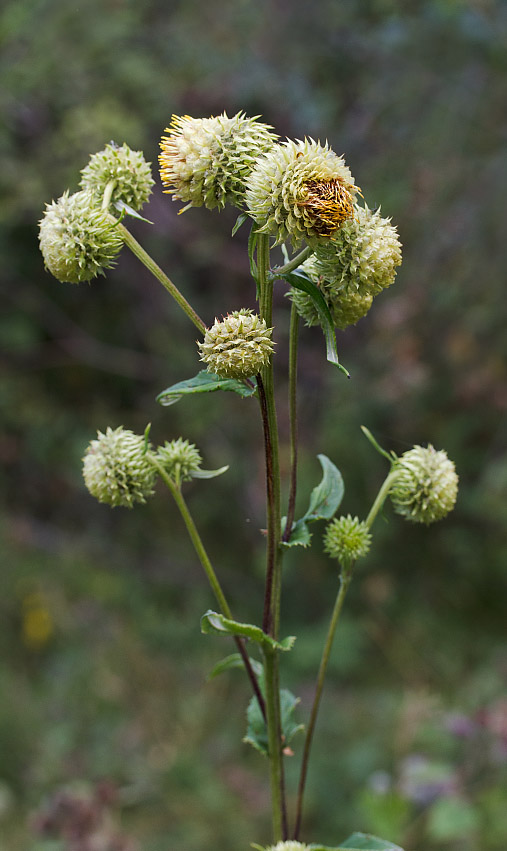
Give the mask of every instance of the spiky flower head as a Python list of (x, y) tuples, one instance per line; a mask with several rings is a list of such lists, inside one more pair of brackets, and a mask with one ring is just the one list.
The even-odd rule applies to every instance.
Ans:
[(208, 364), (208, 371), (225, 378), (244, 379), (257, 374), (262, 367), (267, 364), (274, 349), (272, 338), (272, 328), (267, 328), (265, 321), (248, 309), (241, 309), (226, 316), (222, 321), (216, 320), (213, 326), (206, 331), (204, 341), (198, 344), (201, 356), (200, 360)]
[(230, 119), (225, 112), (220, 116), (196, 119), (189, 116), (172, 116), (171, 125), (165, 130), (171, 135), (162, 137), (159, 159), (161, 179), (167, 193), (172, 195), (174, 200), (182, 200), (189, 207), (223, 208), (227, 202), (237, 207), (243, 207), (246, 180), (259, 156), (273, 146), (277, 136), (270, 132), (272, 128), (258, 121), (258, 117), (248, 118), (241, 111)]
[(71, 195), (67, 191), (57, 201), (47, 205), (43, 217), (40, 222), (39, 242), (45, 265), (54, 277), (63, 282), (77, 283), (91, 280), (106, 269), (111, 267), (123, 244), (122, 238), (108, 214), (97, 207), (88, 191), (83, 190)]
[(324, 550), (333, 558), (337, 558), (343, 567), (348, 567), (358, 559), (366, 555), (370, 549), (371, 541), (371, 535), (365, 522), (349, 515), (333, 519), (328, 525), (324, 537)]
[(326, 143), (324, 147), (310, 138), (303, 141), (289, 141), (275, 146), (259, 159), (248, 180), (246, 195), (246, 203), (249, 213), (259, 226), (259, 231), (276, 237), (276, 245), (290, 238), (295, 248), (304, 240), (311, 244), (327, 239), (354, 214), (353, 198), (358, 189), (344, 159), (333, 152)]
[(282, 841), (273, 846), (270, 846), (264, 850), (266, 851), (308, 851), (308, 846), (300, 842), (292, 840)]
[(150, 167), (141, 151), (132, 151), (125, 142), (121, 147), (111, 142), (102, 150), (92, 155), (87, 166), (82, 171), (81, 188), (91, 192), (97, 205), (101, 206), (107, 186), (113, 182), (111, 194), (109, 203), (123, 202), (138, 212), (149, 198), (154, 184)]
[[(361, 294), (357, 291), (344, 288), (332, 292), (316, 271), (316, 263), (314, 257), (311, 257), (300, 267), (319, 288), (323, 295), (330, 312), (335, 327), (343, 330), (347, 327), (356, 323), (368, 313), (373, 301), (373, 295), (369, 293)], [(303, 318), (309, 327), (320, 323), (320, 316), (314, 303), (308, 293), (292, 287), (288, 294), (295, 305), (299, 315)]]
[(183, 481), (188, 481), (192, 479), (192, 474), (199, 470), (202, 460), (201, 456), (195, 445), (180, 437), (169, 442), (166, 441), (163, 446), (159, 446), (157, 450), (157, 457), (160, 463), (169, 476), (178, 482)]
[(145, 451), (145, 437), (137, 435), (121, 426), (114, 430), (108, 427), (105, 433), (98, 432), (97, 440), (93, 440), (88, 447), (83, 462), (83, 475), (86, 486), (91, 495), (97, 498), (99, 502), (106, 503), (112, 506), (123, 506), (131, 509), (136, 502), (145, 503), (147, 498), (152, 494), (156, 476), (156, 470), (150, 462)]
[(453, 508), (457, 499), (458, 481), (454, 463), (449, 459), (445, 450), (436, 451), (431, 444), (426, 447), (415, 446), (404, 454), (393, 463), (393, 471), (398, 474), (390, 492), (390, 497), (396, 512), (411, 521), (428, 525), (445, 517)]

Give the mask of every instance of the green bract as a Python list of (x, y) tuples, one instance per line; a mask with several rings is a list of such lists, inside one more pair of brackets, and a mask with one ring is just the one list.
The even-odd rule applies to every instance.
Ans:
[(77, 283), (91, 280), (106, 269), (111, 267), (123, 244), (122, 238), (108, 214), (97, 207), (90, 192), (84, 190), (71, 195), (67, 191), (57, 201), (47, 205), (44, 215), (40, 222), (39, 242), (45, 265), (54, 277), (63, 282)]
[(259, 231), (276, 237), (276, 244), (290, 239), (295, 248), (304, 240), (313, 245), (330, 237), (353, 213), (353, 195), (358, 191), (353, 178), (343, 158), (336, 155), (327, 144), (323, 146), (311, 139), (300, 141), (289, 141), (272, 147), (258, 162), (248, 180), (246, 198), (248, 212), (259, 226)]
[(146, 442), (144, 436), (139, 436), (121, 426), (114, 430), (108, 427), (105, 434), (98, 431), (98, 440), (93, 440), (88, 447), (83, 462), (83, 475), (85, 484), (91, 495), (99, 501), (114, 506), (123, 506), (131, 509), (136, 502), (145, 503), (147, 498), (154, 493), (153, 488), (157, 474), (146, 454)]
[(398, 474), (390, 492), (390, 497), (396, 512), (412, 522), (430, 524), (445, 517), (453, 508), (457, 499), (458, 479), (454, 464), (448, 457), (444, 450), (436, 451), (432, 445), (426, 447), (416, 446), (402, 455), (393, 465), (393, 471)]
[(259, 156), (271, 148), (277, 138), (269, 126), (257, 121), (257, 117), (248, 118), (241, 111), (230, 119), (225, 112), (221, 116), (195, 119), (189, 116), (172, 116), (171, 126), (165, 130), (171, 135), (162, 138), (159, 158), (161, 179), (168, 193), (172, 195), (174, 200), (181, 200), (189, 206), (204, 206), (209, 209), (225, 207), (226, 202), (240, 208), (244, 203), (245, 182)]
[(365, 523), (357, 518), (347, 515), (333, 520), (327, 527), (324, 537), (324, 549), (332, 558), (336, 558), (345, 566), (349, 565), (368, 553), (371, 543), (371, 536)]
[(188, 481), (192, 479), (192, 474), (199, 469), (202, 462), (202, 458), (196, 447), (187, 440), (179, 438), (170, 442), (165, 442), (163, 446), (159, 446), (157, 450), (157, 457), (160, 463), (169, 476), (179, 481)]
[(271, 340), (272, 329), (267, 327), (265, 321), (248, 309), (243, 309), (230, 314), (221, 321), (216, 320), (213, 326), (206, 331), (204, 341), (198, 344), (202, 361), (207, 363), (209, 371), (221, 377), (237, 379), (248, 378), (258, 373), (263, 366), (267, 364), (275, 346)]
[(120, 147), (113, 143), (106, 145), (104, 149), (91, 156), (88, 164), (82, 171), (81, 188), (91, 192), (96, 203), (100, 206), (107, 186), (113, 181), (114, 185), (109, 203), (121, 201), (138, 212), (149, 198), (154, 182), (151, 172), (150, 166), (146, 161), (142, 152), (131, 150), (125, 143)]

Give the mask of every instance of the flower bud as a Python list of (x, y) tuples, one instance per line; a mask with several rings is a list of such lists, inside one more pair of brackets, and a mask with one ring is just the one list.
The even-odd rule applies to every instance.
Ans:
[(188, 481), (192, 479), (192, 473), (198, 471), (202, 462), (202, 458), (196, 447), (187, 440), (179, 438), (170, 442), (165, 442), (163, 446), (159, 446), (157, 452), (157, 457), (161, 465), (167, 473), (169, 477), (178, 481)]
[(324, 548), (328, 555), (339, 560), (344, 567), (352, 565), (355, 561), (368, 553), (371, 543), (371, 535), (365, 522), (349, 515), (335, 518), (327, 527), (324, 537)]
[(145, 503), (147, 498), (153, 494), (153, 488), (157, 474), (155, 469), (148, 459), (145, 450), (145, 437), (137, 435), (121, 426), (114, 430), (108, 427), (105, 434), (98, 432), (98, 439), (91, 441), (83, 460), (83, 475), (85, 484), (91, 495), (97, 498), (99, 502), (106, 503), (112, 506), (124, 506), (131, 509), (136, 502)]
[(310, 139), (303, 141), (291, 141), (275, 146), (259, 159), (248, 180), (246, 195), (246, 202), (249, 213), (258, 224), (260, 232), (275, 236), (277, 245), (289, 238), (295, 248), (304, 240), (312, 245), (330, 237), (348, 219), (354, 214), (353, 197), (358, 190), (343, 158), (336, 155), (327, 144), (323, 146)]
[(454, 464), (448, 457), (444, 450), (436, 451), (432, 445), (426, 447), (416, 446), (402, 455), (393, 465), (393, 472), (398, 473), (390, 492), (390, 497), (396, 512), (411, 521), (428, 525), (446, 516), (453, 508), (457, 499), (458, 479)]
[(106, 269), (111, 267), (123, 244), (120, 234), (107, 213), (97, 208), (90, 193), (84, 190), (71, 195), (66, 191), (58, 201), (48, 204), (40, 225), (39, 242), (45, 265), (54, 277), (63, 282), (77, 283), (91, 280)]
[(103, 199), (106, 188), (110, 183), (114, 182), (110, 203), (121, 201), (138, 212), (146, 202), (151, 193), (154, 182), (149, 164), (145, 160), (143, 153), (139, 151), (132, 151), (125, 143), (120, 147), (114, 143), (106, 144), (104, 149), (92, 155), (87, 166), (82, 171), (81, 188), (91, 192), (95, 203), (100, 207)]
[(207, 329), (203, 343), (198, 343), (201, 356), (200, 360), (208, 364), (208, 371), (225, 378), (244, 379), (257, 374), (263, 366), (267, 364), (275, 348), (271, 338), (273, 329), (266, 327), (265, 321), (248, 309), (241, 309), (230, 314), (221, 321), (216, 320), (213, 326)]
[(165, 130), (171, 135), (162, 138), (159, 160), (161, 178), (167, 193), (172, 195), (174, 200), (181, 200), (189, 206), (204, 206), (209, 209), (223, 208), (227, 202), (237, 207), (243, 206), (246, 180), (259, 155), (271, 148), (277, 137), (271, 133), (269, 126), (257, 121), (257, 117), (247, 118), (241, 111), (230, 119), (225, 112), (221, 116), (195, 119), (189, 116), (172, 116), (171, 126)]

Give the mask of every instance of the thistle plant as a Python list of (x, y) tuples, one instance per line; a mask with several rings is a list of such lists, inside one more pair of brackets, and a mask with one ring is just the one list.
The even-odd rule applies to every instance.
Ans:
[[(389, 462), (385, 478), (362, 517), (338, 514), (345, 488), (338, 466), (325, 455), (319, 455), (323, 478), (308, 496), (308, 510), (299, 518), (295, 512), (298, 475), (297, 409), (297, 360), (300, 317), (323, 330), (325, 356), (331, 367), (349, 375), (339, 360), (336, 333), (361, 319), (372, 306), (375, 297), (392, 284), (401, 261), (401, 244), (392, 222), (369, 208), (342, 156), (313, 140), (279, 142), (269, 126), (240, 112), (231, 119), (225, 114), (209, 118), (174, 117), (161, 142), (160, 173), (163, 189), (185, 205), (180, 212), (196, 206), (219, 210), (228, 204), (240, 210), (233, 234), (249, 222), (248, 258), (258, 307), (233, 310), (207, 326), (180, 290), (134, 238), (125, 225), (125, 216), (136, 215), (151, 193), (152, 176), (142, 154), (110, 142), (82, 169), (81, 190), (49, 205), (40, 224), (40, 244), (46, 268), (61, 281), (86, 282), (111, 266), (123, 245), (134, 253), (173, 298), (200, 334), (195, 355), (206, 367), (159, 393), (158, 401), (166, 405), (192, 395), (227, 389), (249, 400), (253, 413), (258, 406), (259, 435), (265, 450), (266, 492), (265, 577), (259, 592), (259, 623), (243, 623), (239, 601), (229, 602), (184, 496), (185, 482), (222, 475), (228, 468), (203, 470), (200, 450), (183, 436), (152, 444), (149, 426), (141, 436), (122, 426), (110, 427), (91, 441), (83, 460), (84, 483), (93, 497), (109, 506), (130, 508), (155, 496), (157, 482), (167, 489), (175, 501), (216, 603), (201, 618), (201, 631), (234, 641), (238, 652), (217, 664), (217, 672), (243, 664), (252, 692), (245, 740), (266, 758), (271, 792), (272, 828), (271, 846), (253, 845), (261, 851), (339, 851), (343, 849), (402, 851), (392, 842), (356, 832), (334, 849), (300, 841), (308, 766), (329, 659), (347, 592), (356, 573), (367, 571), (368, 554), (374, 545), (374, 522), (389, 496), (396, 514), (409, 521), (429, 525), (444, 518), (456, 502), (458, 477), (445, 451), (416, 446), (399, 457), (381, 448), (366, 427), (363, 431), (370, 442)], [(309, 716), (304, 725), (295, 718), (298, 699), (280, 685), (280, 669), (286, 652), (296, 652), (294, 636), (281, 637), (282, 561), (288, 548), (308, 560), (314, 527), (326, 522), (320, 546), (330, 558), (338, 581)], [(275, 285), (289, 294), (287, 317), (289, 329), (288, 375), (291, 466), (287, 504), (282, 506), (277, 407), (284, 403), (276, 391), (280, 372), (272, 308)], [(288, 812), (285, 762), (295, 750), (301, 762), (294, 812)], [(281, 244), (284, 264), (273, 265), (270, 249)]]

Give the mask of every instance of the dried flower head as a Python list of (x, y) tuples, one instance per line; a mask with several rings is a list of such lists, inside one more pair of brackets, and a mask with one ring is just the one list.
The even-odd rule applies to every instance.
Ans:
[(274, 349), (272, 338), (272, 328), (267, 328), (265, 321), (249, 309), (241, 309), (228, 315), (221, 321), (216, 320), (213, 326), (207, 329), (203, 343), (199, 343), (201, 358), (208, 366), (208, 370), (224, 378), (243, 379), (257, 374), (262, 367), (267, 364)]
[(104, 194), (110, 183), (114, 182), (110, 199), (110, 203), (121, 201), (138, 212), (149, 198), (154, 184), (150, 167), (141, 151), (133, 151), (125, 144), (119, 146), (112, 142), (106, 145), (104, 149), (92, 155), (88, 164), (82, 171), (82, 177), (80, 185), (85, 190), (89, 190), (98, 206), (102, 204)]
[(328, 525), (324, 537), (324, 550), (333, 558), (338, 559), (343, 566), (347, 567), (368, 553), (371, 543), (371, 535), (365, 522), (349, 515), (333, 519)]
[(436, 451), (432, 445), (426, 447), (416, 446), (402, 455), (393, 465), (393, 472), (397, 473), (390, 495), (395, 511), (410, 521), (426, 524), (430, 524), (445, 517), (453, 508), (457, 499), (458, 479), (454, 464), (448, 457), (444, 450)]
[(157, 458), (169, 476), (178, 482), (183, 481), (188, 481), (192, 479), (192, 474), (199, 470), (202, 462), (202, 458), (195, 445), (180, 437), (170, 442), (165, 442), (163, 446), (159, 446), (157, 452)]
[(209, 209), (225, 207), (226, 202), (240, 208), (244, 203), (245, 183), (259, 155), (271, 148), (278, 137), (271, 132), (271, 127), (258, 121), (258, 117), (248, 118), (241, 111), (230, 119), (225, 112), (221, 116), (195, 119), (189, 116), (172, 116), (171, 125), (165, 131), (171, 135), (162, 137), (159, 159), (161, 178), (167, 193), (172, 195), (174, 200), (182, 200), (188, 206), (198, 207), (203, 205)]
[(147, 498), (153, 493), (153, 488), (157, 474), (145, 451), (145, 437), (137, 435), (121, 426), (114, 430), (108, 427), (105, 434), (99, 431), (97, 440), (91, 441), (83, 460), (83, 475), (86, 486), (92, 496), (96, 497), (99, 501), (113, 506), (123, 506), (131, 509), (136, 502), (145, 503)]
[(310, 138), (303, 141), (289, 141), (275, 146), (259, 159), (248, 180), (246, 198), (248, 212), (258, 224), (260, 232), (275, 236), (277, 244), (289, 239), (296, 248), (303, 240), (314, 244), (333, 235), (337, 229), (354, 214), (353, 198), (358, 189), (344, 159), (333, 152), (328, 145), (322, 146)]
[(90, 192), (84, 190), (71, 195), (67, 192), (57, 201), (46, 205), (46, 210), (40, 222), (39, 242), (45, 265), (54, 277), (63, 282), (77, 283), (91, 280), (106, 269), (111, 267), (122, 246), (123, 242), (114, 222), (111, 221), (109, 215), (96, 206)]

